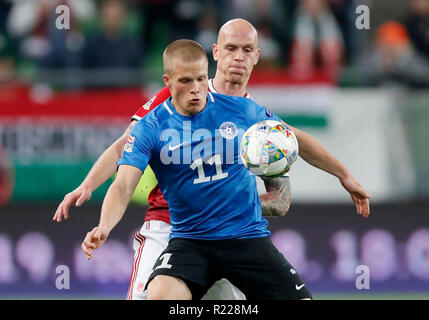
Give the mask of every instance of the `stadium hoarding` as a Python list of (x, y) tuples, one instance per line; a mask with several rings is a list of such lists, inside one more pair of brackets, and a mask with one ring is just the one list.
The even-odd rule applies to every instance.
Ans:
[[(10, 90), (9, 95), (0, 97), (0, 144), (7, 155), (12, 161), (15, 180), (11, 201), (15, 203), (28, 203), (57, 201), (80, 184), (96, 159), (100, 156), (105, 149), (121, 136), (130, 121), (131, 117), (142, 104), (147, 101), (150, 94), (140, 88), (103, 90), (91, 90), (79, 92), (51, 92), (40, 95), (37, 90), (26, 88), (15, 88)], [(109, 181), (93, 193), (92, 199), (101, 201), (110, 183)]]
[[(123, 89), (119, 90), (97, 90), (73, 94), (59, 93), (44, 101), (33, 100), (29, 93), (23, 93), (7, 101), (1, 101), (0, 120), (0, 143), (13, 161), (16, 180), (12, 202), (27, 203), (57, 201), (80, 184), (94, 161), (112, 142), (119, 137), (127, 126), (131, 117), (150, 95), (142, 93), (141, 89)], [(249, 84), (249, 92), (256, 101), (260, 101), (272, 111), (276, 113), (291, 125), (301, 128), (317, 139), (348, 167), (373, 197), (373, 201), (378, 202), (411, 199), (415, 196), (419, 174), (413, 162), (412, 145), (407, 141), (414, 141), (407, 133), (397, 109), (397, 95), (387, 90), (344, 90), (333, 87), (328, 83), (309, 84), (303, 87), (289, 83), (256, 83)], [(309, 166), (299, 158), (290, 174), (293, 182), (295, 199), (302, 202), (347, 203), (348, 197), (335, 178)], [(92, 200), (101, 200), (108, 187), (109, 182), (94, 194)], [(144, 194), (140, 202), (146, 202), (147, 187), (138, 195)], [(148, 184), (154, 184), (152, 175)]]
[[(372, 205), (370, 218), (365, 219), (357, 215), (353, 205), (315, 205), (293, 204), (286, 218), (269, 218), (273, 242), (294, 266), (315, 296), (331, 293), (348, 293), (362, 295), (370, 299), (372, 295), (388, 293), (401, 294), (408, 292), (415, 294), (429, 294), (429, 203), (403, 203)], [(70, 218), (61, 224), (51, 221), (56, 205), (16, 205), (3, 206), (0, 216), (0, 298), (35, 298), (46, 297), (66, 299), (80, 297), (95, 299), (108, 297), (121, 299), (126, 296), (133, 260), (132, 242), (134, 234), (143, 223), (145, 207), (134, 205), (130, 206), (124, 218), (113, 231), (105, 245), (95, 252), (93, 260), (87, 261), (81, 249), (81, 242), (88, 231), (98, 224), (100, 205), (90, 204), (78, 209), (72, 208)], [(369, 289), (358, 289), (356, 282), (360, 275), (358, 266), (367, 266), (369, 271)], [(58, 288), (58, 279), (65, 275), (59, 271), (61, 266), (68, 268), (70, 273), (69, 288)]]

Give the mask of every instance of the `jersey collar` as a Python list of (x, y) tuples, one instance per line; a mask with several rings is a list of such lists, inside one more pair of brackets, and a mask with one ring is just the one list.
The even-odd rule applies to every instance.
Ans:
[(209, 91), (208, 90), (207, 97), (207, 101), (205, 107), (198, 113), (192, 116), (186, 116), (179, 113), (178, 113), (174, 107), (171, 102), (171, 97), (164, 101), (163, 106), (168, 112), (171, 115), (175, 116), (180, 119), (183, 120), (189, 119), (196, 118), (200, 117), (203, 113), (207, 111), (208, 107), (213, 103), (215, 102), (213, 94)]
[(208, 83), (209, 87), (209, 92), (218, 93), (216, 89), (214, 88), (213, 83), (213, 79), (209, 79)]
[[(209, 92), (216, 93), (216, 94), (220, 93), (214, 88), (213, 82), (213, 79), (209, 79), (208, 83), (209, 87)], [(247, 92), (246, 92), (243, 97), (245, 97), (253, 100)]]

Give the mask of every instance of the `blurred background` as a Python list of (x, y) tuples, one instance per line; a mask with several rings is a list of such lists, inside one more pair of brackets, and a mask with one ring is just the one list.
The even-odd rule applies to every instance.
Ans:
[[(273, 242), (296, 268), (315, 297), (321, 299), (421, 299), (429, 299), (429, 147), (429, 0), (367, 1), (339, 0), (120, 0), (8, 0), (0, 2), (0, 299), (41, 298), (104, 298), (125, 299), (133, 260), (132, 238), (143, 222), (147, 196), (155, 182), (152, 173), (146, 172), (123, 219), (90, 263), (79, 247), (86, 233), (98, 224), (101, 202), (111, 181), (101, 186), (83, 208), (71, 208), (69, 220), (58, 224), (51, 220), (64, 195), (80, 184), (99, 155), (122, 134), (136, 110), (162, 88), (162, 53), (167, 43), (180, 38), (191, 38), (205, 46), (210, 61), (209, 76), (213, 77), (216, 66), (212, 59), (211, 49), (220, 26), (229, 19), (239, 17), (247, 19), (258, 29), (261, 58), (250, 80), (248, 91), (256, 101), (272, 110), (289, 123), (313, 135), (346, 165), (371, 195), (371, 216), (367, 219), (358, 216), (348, 195), (335, 178), (310, 166), (300, 158), (291, 170), (292, 206), (286, 218), (269, 219)], [(70, 289), (58, 290), (55, 285), (60, 264), (70, 268)], [(358, 265), (367, 265), (370, 271), (370, 288), (358, 290), (356, 284)], [(70, 29), (57, 29), (58, 5), (67, 5), (70, 12)], [(360, 4), (369, 7), (369, 20), (362, 21)]]

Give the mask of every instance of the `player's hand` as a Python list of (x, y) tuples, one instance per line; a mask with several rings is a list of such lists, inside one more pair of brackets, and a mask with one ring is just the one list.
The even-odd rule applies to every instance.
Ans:
[(82, 244), (82, 249), (84, 252), (89, 261), (92, 257), (93, 251), (103, 245), (109, 235), (109, 232), (103, 228), (101, 228), (97, 226), (97, 227), (93, 228), (90, 232), (88, 232)]
[(349, 193), (356, 207), (358, 214), (364, 217), (368, 217), (370, 213), (369, 200), (371, 197), (360, 184), (357, 180), (355, 180), (353, 176), (350, 175), (340, 180), (342, 185)]
[(73, 204), (78, 207), (79, 207), (84, 203), (90, 199), (92, 195), (92, 191), (88, 187), (81, 186), (66, 195), (63, 200), (58, 207), (53, 218), (53, 220), (57, 222), (61, 222), (63, 218), (68, 220), (68, 213), (69, 209)]

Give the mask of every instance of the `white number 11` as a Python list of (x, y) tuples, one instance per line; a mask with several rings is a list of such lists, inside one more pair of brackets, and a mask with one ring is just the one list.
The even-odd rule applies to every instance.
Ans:
[(200, 158), (196, 159), (190, 166), (191, 169), (194, 170), (197, 168), (198, 175), (198, 179), (194, 179), (194, 184), (202, 183), (211, 181), (218, 180), (228, 177), (228, 173), (224, 173), (222, 170), (221, 164), (221, 159), (219, 154), (215, 154), (207, 160), (207, 164), (211, 165), (215, 164), (216, 166), (216, 175), (210, 177), (206, 177), (204, 171), (203, 164), (203, 160)]

